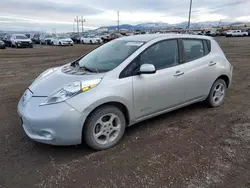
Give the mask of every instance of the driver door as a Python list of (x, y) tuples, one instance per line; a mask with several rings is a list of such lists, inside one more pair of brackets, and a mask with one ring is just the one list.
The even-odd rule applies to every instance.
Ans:
[(185, 84), (182, 72), (180, 70), (179, 58), (178, 41), (176, 40), (166, 40), (154, 44), (143, 52), (137, 59), (138, 59), (140, 65), (145, 64), (153, 64), (156, 69), (156, 73), (152, 74), (145, 74), (137, 75), (133, 76), (133, 83), (134, 105), (135, 115), (138, 120), (143, 119), (145, 117), (153, 115), (175, 107), (183, 103), (183, 101), (185, 94)]

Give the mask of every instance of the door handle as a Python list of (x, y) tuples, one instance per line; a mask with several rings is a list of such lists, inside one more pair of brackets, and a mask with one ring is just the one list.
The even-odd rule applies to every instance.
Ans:
[(216, 62), (212, 61), (209, 63), (209, 66), (213, 66), (217, 64)]
[(184, 72), (179, 71), (175, 71), (177, 72), (173, 75), (177, 77), (178, 76), (180, 76), (184, 74)]

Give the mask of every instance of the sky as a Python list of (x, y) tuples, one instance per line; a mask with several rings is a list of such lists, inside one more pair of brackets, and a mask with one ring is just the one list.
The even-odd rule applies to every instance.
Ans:
[[(51, 32), (53, 29), (60, 32), (73, 31), (73, 24), (76, 16), (82, 17), (87, 21), (83, 23), (85, 29), (94, 29), (102, 26), (113, 25), (117, 25), (117, 11), (120, 10), (120, 24), (135, 24), (151, 22), (162, 22), (172, 24), (187, 21), (188, 17), (189, 6), (190, 0), (0, 0), (0, 30), (31, 30)], [(193, 0), (192, 13), (191, 22), (197, 22), (214, 21), (233, 22), (235, 21), (250, 22), (250, 0)]]

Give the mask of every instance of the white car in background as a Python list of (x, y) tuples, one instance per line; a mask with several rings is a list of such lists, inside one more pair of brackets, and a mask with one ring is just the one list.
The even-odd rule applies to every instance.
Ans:
[(40, 36), (40, 44), (43, 45), (51, 45), (54, 38), (52, 35), (42, 35), (44, 36)]
[(66, 36), (56, 36), (58, 37), (54, 37), (52, 43), (52, 45), (59, 46), (73, 46), (74, 44), (73, 40), (70, 38)]
[(243, 31), (239, 30), (228, 30), (230, 31), (226, 32), (226, 37), (241, 37), (248, 36), (248, 32)]
[(101, 38), (100, 37), (92, 36), (84, 36), (82, 37), (81, 38), (81, 43), (84, 44), (101, 44), (103, 42)]

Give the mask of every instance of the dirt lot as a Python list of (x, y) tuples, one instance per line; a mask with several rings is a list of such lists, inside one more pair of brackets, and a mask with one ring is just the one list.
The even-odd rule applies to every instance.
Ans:
[(8, 49), (0, 51), (0, 155), (0, 187), (20, 188), (35, 187), (82, 187), (86, 188), (90, 187), (111, 188), (121, 187), (132, 188), (147, 187), (206, 188), (210, 187), (233, 188), (250, 188), (250, 182), (250, 45), (250, 38), (223, 38), (217, 38), (227, 56), (234, 66), (234, 81), (224, 105), (215, 109), (210, 109), (200, 103), (144, 122), (127, 129), (124, 139), (114, 148), (100, 152), (94, 152), (84, 145), (68, 147), (54, 147), (33, 142), (25, 136), (17, 115), (17, 103), (24, 90), (38, 74), (47, 68), (64, 64), (78, 57), (94, 46), (79, 45), (72, 47), (37, 47), (33, 49)]

